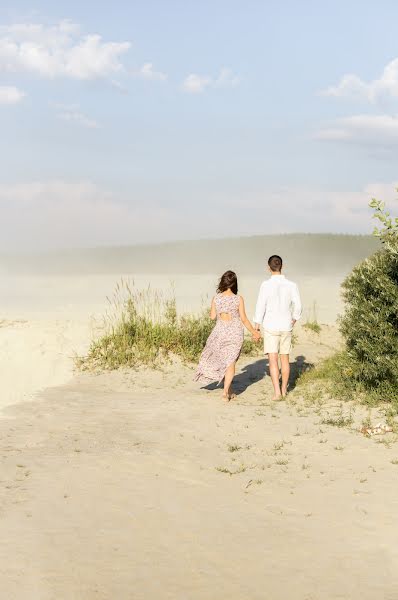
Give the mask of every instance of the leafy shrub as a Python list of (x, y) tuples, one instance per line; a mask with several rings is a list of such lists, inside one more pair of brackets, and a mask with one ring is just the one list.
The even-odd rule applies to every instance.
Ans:
[(345, 348), (320, 363), (316, 368), (308, 370), (299, 379), (297, 392), (310, 400), (330, 397), (346, 400), (354, 399), (370, 404), (376, 404), (380, 402), (391, 402), (393, 411), (398, 411), (398, 218), (394, 219), (385, 210), (384, 204), (374, 199), (369, 205), (375, 210), (374, 217), (380, 221), (382, 228), (376, 228), (374, 233), (382, 242), (381, 249), (355, 267), (342, 284), (342, 292), (345, 303), (345, 313), (340, 319), (340, 329), (345, 342)]
[(375, 229), (375, 233), (382, 242), (382, 249), (355, 267), (343, 283), (342, 290), (346, 308), (344, 316), (340, 319), (340, 328), (346, 343), (347, 357), (347, 366), (349, 377), (362, 384), (365, 389), (376, 393), (385, 400), (398, 396), (398, 218), (393, 221), (381, 202), (372, 199), (371, 205), (375, 210), (375, 216), (382, 224), (382, 229)]

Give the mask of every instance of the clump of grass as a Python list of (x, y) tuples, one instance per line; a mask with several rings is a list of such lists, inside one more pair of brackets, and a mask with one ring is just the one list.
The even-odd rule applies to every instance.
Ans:
[[(175, 355), (187, 362), (197, 361), (214, 324), (206, 310), (197, 315), (178, 315), (175, 296), (172, 288), (168, 294), (164, 294), (149, 287), (144, 290), (137, 290), (128, 281), (122, 280), (118, 284), (112, 299), (108, 298), (109, 308), (104, 320), (104, 334), (91, 344), (87, 356), (77, 358), (77, 366), (84, 370), (107, 369), (116, 369), (122, 366), (135, 367), (139, 365), (157, 366), (171, 355)], [(241, 354), (253, 354), (259, 351), (257, 345), (249, 339), (245, 339)]]
[(331, 416), (325, 417), (322, 421), (323, 424), (340, 428), (347, 427), (353, 424), (353, 419), (351, 415), (347, 416), (341, 414), (336, 416)]
[(243, 465), (242, 464), (239, 468), (234, 471), (232, 471), (229, 469), (225, 467), (215, 467), (216, 471), (223, 473), (228, 474), (231, 476), (233, 475), (242, 473), (246, 471), (246, 467)]
[(228, 451), (232, 453), (238, 451), (242, 449), (243, 448), (236, 444), (234, 445), (228, 445)]
[(298, 379), (294, 393), (312, 403), (316, 400), (325, 400), (331, 398), (343, 401), (353, 401), (373, 407), (382, 404), (389, 404), (388, 415), (392, 420), (398, 413), (398, 389), (393, 393), (382, 386), (370, 390), (363, 382), (355, 378), (350, 356), (347, 350), (342, 350), (323, 360), (318, 365), (303, 372)]
[(316, 321), (308, 321), (302, 325), (306, 329), (318, 334), (320, 333), (322, 329), (318, 322)]
[(318, 334), (320, 333), (322, 329), (319, 323), (318, 323), (316, 307), (316, 302), (314, 302), (312, 310), (312, 314), (307, 318), (307, 321), (303, 324), (303, 328), (304, 328)]

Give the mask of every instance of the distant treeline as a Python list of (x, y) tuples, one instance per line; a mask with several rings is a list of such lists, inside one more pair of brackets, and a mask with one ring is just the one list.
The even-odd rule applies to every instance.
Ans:
[(280, 254), (283, 258), (290, 274), (297, 272), (302, 275), (347, 273), (355, 265), (363, 259), (372, 254), (379, 248), (379, 241), (372, 236), (362, 235), (318, 234), (286, 234), (212, 240), (187, 241), (145, 245), (68, 250), (25, 256), (0, 256), (0, 268), (8, 273), (75, 274), (186, 274), (220, 273), (227, 269), (232, 269), (245, 274), (257, 274), (262, 271), (269, 255)]

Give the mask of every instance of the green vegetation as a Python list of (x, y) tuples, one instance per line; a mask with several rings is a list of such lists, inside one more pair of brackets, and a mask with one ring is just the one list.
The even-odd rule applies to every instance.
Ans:
[(242, 449), (243, 448), (236, 444), (234, 445), (228, 445), (228, 451), (230, 452), (234, 452), (238, 451)]
[(373, 199), (370, 205), (374, 210), (374, 216), (381, 224), (381, 228), (376, 228), (374, 234), (382, 241), (382, 248), (356, 266), (343, 283), (342, 288), (346, 311), (340, 321), (340, 329), (345, 342), (344, 350), (327, 359), (316, 368), (303, 374), (300, 378), (298, 388), (304, 395), (308, 392), (311, 397), (328, 395), (340, 399), (358, 399), (369, 404), (391, 402), (394, 411), (398, 411), (398, 218), (392, 219), (382, 202)]
[(322, 424), (323, 424), (340, 428), (347, 427), (351, 425), (352, 425), (353, 421), (352, 415), (346, 416), (342, 415), (344, 414), (340, 414), (336, 416), (330, 416), (326, 417), (322, 420)]
[(316, 302), (314, 302), (312, 309), (312, 313), (307, 319), (307, 321), (303, 324), (303, 328), (304, 328), (317, 334), (319, 334), (320, 333), (322, 329), (317, 319)]
[[(109, 302), (111, 311), (105, 319), (105, 334), (92, 343), (87, 356), (78, 358), (77, 363), (81, 369), (116, 369), (122, 366), (134, 367), (140, 365), (157, 366), (170, 356), (175, 355), (188, 362), (192, 362), (197, 360), (214, 325), (206, 310), (196, 316), (186, 315), (178, 316), (173, 290), (166, 296), (150, 288), (139, 292), (123, 280), (117, 286), (114, 296)], [(249, 339), (245, 339), (242, 354), (257, 354), (261, 348)]]
[(225, 467), (215, 467), (215, 470), (221, 473), (229, 474), (231, 476), (233, 475), (242, 473), (246, 471), (246, 467), (243, 465), (242, 465), (234, 471), (232, 471), (229, 469)]
[(373, 200), (371, 206), (376, 210), (374, 215), (381, 223), (382, 229), (375, 229), (375, 235), (381, 239), (383, 245), (382, 249), (356, 267), (343, 283), (343, 295), (346, 306), (345, 314), (341, 320), (340, 327), (346, 343), (349, 365), (354, 379), (362, 384), (365, 389), (377, 394), (384, 400), (391, 398), (398, 400), (398, 217), (393, 221), (381, 202)]

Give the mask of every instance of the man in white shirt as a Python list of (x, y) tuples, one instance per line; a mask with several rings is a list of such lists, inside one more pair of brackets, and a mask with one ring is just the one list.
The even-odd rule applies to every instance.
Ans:
[[(289, 354), (291, 350), (292, 329), (297, 320), (301, 317), (302, 308), (299, 291), (297, 285), (287, 279), (281, 274), (283, 262), (281, 257), (277, 255), (272, 255), (267, 262), (272, 276), (261, 284), (254, 318), (255, 328), (259, 331), (262, 324), (264, 331), (264, 352), (268, 354), (270, 374), (274, 389), (274, 401), (286, 395), (290, 373)], [(282, 386), (280, 386), (278, 356), (280, 354), (282, 378)]]

